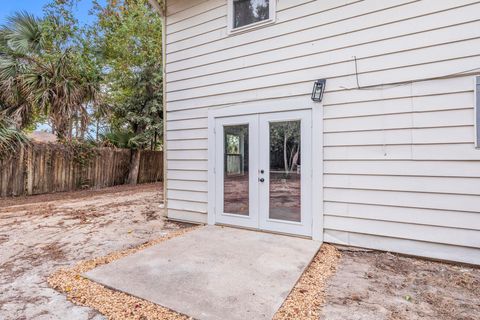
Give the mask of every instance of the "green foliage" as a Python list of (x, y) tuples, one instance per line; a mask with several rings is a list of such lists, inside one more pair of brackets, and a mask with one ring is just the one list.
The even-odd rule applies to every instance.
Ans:
[(12, 122), (4, 118), (0, 117), (0, 159), (6, 158), (11, 155), (18, 150), (18, 148), (22, 147), (29, 142), (27, 137), (20, 131), (16, 129)]
[(95, 11), (100, 22), (92, 33), (102, 58), (105, 72), (104, 77), (107, 89), (104, 98), (104, 103), (108, 105), (111, 112), (111, 118), (112, 132), (129, 132), (136, 135), (130, 139), (129, 147), (134, 148), (158, 147), (163, 130), (163, 92), (162, 55), (162, 26), (160, 18), (148, 4), (146, 0), (126, 0), (122, 1), (108, 0), (107, 5), (103, 7), (96, 2)]
[(9, 18), (6, 25), (0, 28), (0, 106), (3, 116), (13, 119), (22, 126), (26, 125), (32, 121), (33, 107), (23, 89), (23, 83), (21, 75), (25, 73), (30, 65), (40, 65), (41, 63), (37, 55), (41, 46), (41, 40), (40, 21), (26, 12), (21, 12), (15, 14)]
[(86, 141), (78, 140), (72, 140), (68, 141), (62, 141), (62, 144), (70, 154), (73, 158), (74, 162), (78, 164), (83, 167), (87, 166), (98, 154), (97, 150), (94, 145)]
[(119, 148), (134, 148), (134, 140), (136, 136), (132, 131), (125, 130), (119, 129), (115, 129), (115, 130), (108, 132), (102, 136), (103, 142), (104, 140), (104, 145), (108, 147), (111, 146)]
[(73, 31), (69, 25), (63, 24), (62, 20), (54, 16), (48, 16), (44, 19), (40, 20), (26, 13), (17, 13), (10, 18), (7, 25), (0, 29), (0, 98), (4, 104), (4, 113), (18, 123), (20, 127), (28, 126), (34, 118), (34, 114), (44, 114), (48, 116), (59, 138), (71, 138), (73, 125), (72, 118), (79, 119), (81, 130), (85, 131), (88, 124), (87, 104), (95, 101), (97, 95), (99, 74), (92, 64), (87, 63), (82, 49), (73, 40)]
[(73, 14), (79, 0), (52, 0), (44, 8), (44, 18), (39, 19), (25, 12), (15, 13), (0, 30), (0, 116), (11, 120), (18, 129), (33, 129), (36, 123), (47, 121), (61, 140), (87, 139), (93, 129), (91, 123), (97, 124), (95, 138), (100, 138), (100, 124), (108, 123), (110, 133), (103, 135), (107, 144), (137, 149), (148, 148), (161, 148), (163, 122), (162, 24), (160, 18), (145, 0), (108, 0), (104, 6), (95, 1), (92, 13), (99, 20), (92, 26), (80, 24)]
[(103, 7), (95, 0), (95, 9), (98, 19), (97, 27), (93, 31), (99, 41), (99, 46), (108, 65), (112, 68), (111, 73), (113, 75), (119, 72), (122, 75), (130, 75), (138, 73), (138, 68), (143, 69), (147, 67), (157, 66), (161, 66), (162, 48), (161, 40), (162, 38), (162, 26), (160, 18), (148, 4), (147, 0), (107, 0), (107, 4)]
[(271, 154), (283, 155), (283, 166), (286, 178), (288, 178), (289, 174), (295, 169), (300, 155), (300, 144), (301, 132), (300, 121), (287, 121), (281, 122), (272, 123), (270, 127), (270, 150)]

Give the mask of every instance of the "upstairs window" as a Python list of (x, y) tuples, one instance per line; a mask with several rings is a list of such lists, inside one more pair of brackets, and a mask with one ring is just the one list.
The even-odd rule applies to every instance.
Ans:
[(229, 0), (229, 31), (233, 32), (250, 28), (255, 26), (274, 21), (275, 15), (275, 6), (276, 0)]

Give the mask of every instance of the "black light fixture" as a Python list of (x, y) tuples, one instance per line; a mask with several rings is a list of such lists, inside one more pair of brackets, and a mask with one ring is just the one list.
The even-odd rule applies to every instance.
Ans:
[(320, 102), (322, 101), (326, 85), (326, 79), (318, 79), (314, 84), (312, 95), (311, 99), (316, 102)]

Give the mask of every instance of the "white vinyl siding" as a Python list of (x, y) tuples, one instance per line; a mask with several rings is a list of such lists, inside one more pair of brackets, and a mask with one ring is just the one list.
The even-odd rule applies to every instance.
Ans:
[(476, 147), (480, 149), (480, 76), (475, 77), (475, 129), (476, 127), (475, 133), (476, 131), (475, 139)]
[[(475, 106), (476, 84), (474, 80), (480, 66), (480, 1), (466, 0), (446, 1), (378, 0), (277, 0), (276, 23), (240, 34), (229, 35), (227, 25), (227, 0), (167, 0), (167, 53), (166, 62), (168, 215), (176, 219), (205, 222), (207, 209), (208, 109), (234, 105), (252, 106), (260, 102), (266, 105), (309, 103), (313, 82), (319, 78), (327, 78), (327, 87), (323, 101), (324, 129), (324, 190), (316, 190), (324, 193), (324, 241), (471, 263), (480, 263), (480, 150), (476, 149), (477, 132)], [(359, 82), (362, 87), (378, 85), (368, 90), (358, 90), (353, 56), (357, 57)]]

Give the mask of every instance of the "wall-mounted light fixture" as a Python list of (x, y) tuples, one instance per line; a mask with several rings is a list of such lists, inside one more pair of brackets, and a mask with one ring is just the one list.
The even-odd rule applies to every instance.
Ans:
[(320, 102), (322, 101), (326, 85), (326, 79), (318, 79), (314, 84), (312, 95), (311, 99), (316, 102)]

